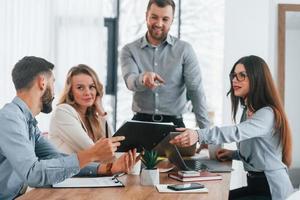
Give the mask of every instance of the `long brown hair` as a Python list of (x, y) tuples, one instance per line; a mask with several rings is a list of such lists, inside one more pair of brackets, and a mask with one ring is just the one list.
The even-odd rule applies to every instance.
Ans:
[[(72, 67), (68, 72), (64, 88), (58, 104), (66, 103), (72, 106), (77, 110), (78, 105), (76, 103), (73, 96), (72, 91), (72, 81), (71, 81), (73, 76), (81, 74), (85, 74), (91, 77), (92, 78), (96, 88), (97, 94), (98, 96), (102, 97), (103, 95), (103, 86), (99, 80), (99, 79), (96, 73), (93, 69), (88, 66), (83, 64), (79, 64), (79, 65)], [(102, 127), (100, 127), (98, 116), (95, 105), (93, 105), (87, 109), (86, 115), (92, 129), (93, 138), (92, 138), (94, 142), (103, 137), (102, 132)]]
[[(268, 66), (264, 60), (257, 56), (252, 55), (240, 58), (234, 65), (231, 71), (232, 74), (237, 64), (243, 64), (246, 70), (247, 76), (249, 79), (249, 91), (246, 97), (247, 101), (247, 106), (255, 112), (261, 108), (268, 106), (272, 108), (275, 116), (275, 128), (279, 131), (280, 137), (280, 141), (282, 145), (282, 161), (289, 167), (292, 161), (292, 139), (291, 132), (287, 117), (282, 104), (280, 97), (273, 80)], [(235, 96), (233, 90), (232, 81), (230, 81), (231, 87), (228, 94), (230, 94), (232, 106), (232, 117), (236, 123), (236, 118), (237, 110), (239, 105), (245, 105), (244, 99), (240, 97)]]

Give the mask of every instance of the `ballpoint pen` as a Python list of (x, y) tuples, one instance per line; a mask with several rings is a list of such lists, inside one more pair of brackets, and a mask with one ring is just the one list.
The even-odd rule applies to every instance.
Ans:
[(117, 178), (122, 176), (126, 174), (127, 173), (118, 173), (114, 175), (113, 178)]

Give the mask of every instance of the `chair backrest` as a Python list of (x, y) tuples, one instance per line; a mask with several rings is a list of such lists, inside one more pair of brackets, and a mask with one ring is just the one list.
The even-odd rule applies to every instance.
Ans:
[(300, 198), (300, 190), (298, 190), (296, 191), (289, 196), (286, 200), (299, 200)]
[(289, 176), (290, 178), (294, 188), (297, 189), (299, 188), (300, 184), (300, 168), (292, 168), (288, 170)]

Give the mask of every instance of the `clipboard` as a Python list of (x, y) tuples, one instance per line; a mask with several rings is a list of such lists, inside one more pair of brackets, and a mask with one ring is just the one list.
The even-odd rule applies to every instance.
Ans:
[(105, 177), (82, 177), (70, 178), (64, 180), (64, 181), (52, 185), (53, 188), (97, 188), (116, 187), (124, 187), (124, 184), (120, 181), (119, 181), (117, 177), (113, 176), (107, 176)]

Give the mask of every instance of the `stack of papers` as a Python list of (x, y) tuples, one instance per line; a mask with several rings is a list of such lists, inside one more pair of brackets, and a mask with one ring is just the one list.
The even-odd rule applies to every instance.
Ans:
[(124, 187), (123, 183), (113, 176), (107, 176), (109, 177), (104, 177), (86, 178), (69, 178), (65, 180), (64, 181), (53, 185), (52, 187), (57, 188), (84, 188), (103, 187)]

